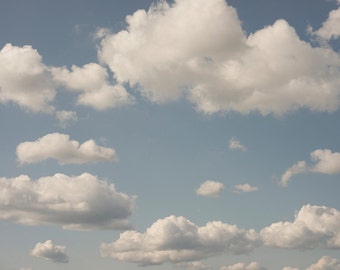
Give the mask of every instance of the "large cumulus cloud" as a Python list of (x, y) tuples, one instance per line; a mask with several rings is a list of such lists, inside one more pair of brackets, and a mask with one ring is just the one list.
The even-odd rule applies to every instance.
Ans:
[(194, 104), (197, 109), (206, 113), (212, 113), (231, 110), (246, 113), (257, 111), (263, 114), (273, 113), (278, 115), (288, 111), (303, 107), (318, 111), (333, 111), (339, 107), (340, 65), (340, 58), (337, 53), (326, 47), (313, 47), (307, 42), (301, 40), (293, 28), (284, 20), (280, 20), (248, 36), (244, 33), (235, 10), (223, 0), (176, 0), (172, 4), (162, 1), (150, 7), (149, 11), (139, 10), (126, 18), (127, 28), (115, 34), (105, 33), (100, 44), (99, 55), (100, 61), (108, 65), (119, 83), (127, 82), (137, 87), (145, 97), (155, 102), (165, 102), (185, 96)]
[(304, 205), (296, 214), (294, 222), (280, 222), (274, 223), (269, 226), (262, 229), (260, 233), (265, 245), (289, 249), (310, 249), (319, 248), (340, 249), (340, 213), (337, 209), (324, 206)]
[(111, 243), (101, 243), (101, 254), (105, 257), (111, 257), (117, 260), (137, 263), (141, 265), (161, 264), (168, 262), (174, 263), (193, 262), (209, 257), (224, 253), (239, 254), (247, 254), (253, 251), (257, 247), (261, 245), (261, 241), (257, 233), (253, 230), (249, 230), (241, 229), (234, 225), (231, 225), (217, 221), (209, 222), (205, 226), (199, 227), (184, 217), (170, 216), (157, 221), (143, 233), (135, 231), (127, 231), (121, 234), (118, 240)]
[(7, 220), (28, 225), (41, 225), (46, 224), (59, 225), (66, 229), (82, 230), (103, 229), (129, 229), (130, 225), (127, 219), (132, 213), (134, 209), (134, 203), (135, 197), (116, 191), (115, 186), (104, 181), (88, 173), (84, 173), (78, 176), (69, 176), (62, 174), (56, 174), (52, 176), (43, 177), (33, 181), (27, 176), (23, 175), (15, 178), (0, 178), (0, 220)]

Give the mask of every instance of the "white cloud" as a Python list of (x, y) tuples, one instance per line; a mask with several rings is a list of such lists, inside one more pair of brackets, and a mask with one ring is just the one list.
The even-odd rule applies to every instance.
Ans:
[(91, 162), (106, 161), (119, 161), (114, 149), (102, 147), (97, 145), (94, 140), (88, 140), (81, 144), (78, 142), (70, 139), (69, 135), (57, 133), (51, 133), (53, 134), (48, 134), (32, 142), (23, 142), (18, 145), (16, 151), (18, 160), (21, 164), (26, 163), (35, 163), (50, 159), (55, 159), (61, 164), (79, 164)]
[(209, 222), (205, 226), (199, 227), (184, 217), (170, 216), (157, 221), (143, 233), (135, 231), (127, 231), (121, 234), (118, 240), (111, 243), (101, 243), (101, 255), (104, 257), (111, 257), (117, 260), (137, 263), (141, 265), (162, 264), (168, 262), (177, 264), (179, 263), (197, 261), (206, 258), (224, 253), (241, 254), (245, 254), (249, 253), (262, 244), (257, 233), (253, 230), (247, 230), (241, 229), (233, 225), (226, 224), (218, 221)]
[(14, 102), (24, 109), (35, 112), (44, 112), (51, 113), (54, 109), (51, 103), (54, 99), (55, 95), (55, 90), (49, 77), (48, 73), (48, 69), (42, 62), (42, 58), (37, 51), (30, 46), (17, 47), (7, 43), (0, 51), (0, 103)]
[(307, 171), (307, 165), (305, 161), (300, 161), (298, 162), (286, 170), (284, 174), (281, 177), (280, 184), (285, 187), (287, 186), (292, 176), (303, 173)]
[(305, 270), (340, 270), (340, 260), (332, 258), (328, 256), (323, 256), (317, 263), (312, 265), (308, 268)]
[(70, 90), (80, 93), (77, 100), (77, 103), (83, 105), (91, 107), (98, 110), (103, 110), (119, 106), (133, 103), (134, 99), (121, 84), (111, 85), (108, 81), (108, 74), (105, 68), (95, 63), (89, 63), (82, 67), (74, 66), (71, 67), (71, 71), (65, 67), (51, 68), (51, 72), (54, 80), (61, 85), (65, 86)]
[(130, 228), (127, 218), (131, 215), (134, 209), (134, 205), (135, 197), (122, 193), (116, 191), (115, 186), (104, 181), (88, 173), (84, 173), (78, 176), (69, 176), (62, 174), (56, 174), (52, 176), (43, 177), (33, 181), (27, 176), (23, 175), (15, 178), (0, 178), (0, 220), (7, 220), (28, 225), (42, 225), (47, 224), (60, 225), (66, 229), (82, 230), (103, 229), (126, 229)]
[(66, 253), (66, 247), (64, 246), (54, 245), (51, 240), (48, 240), (44, 243), (38, 242), (35, 247), (31, 252), (31, 256), (37, 257), (45, 259), (52, 261), (56, 263), (67, 263), (69, 262), (69, 258)]
[[(324, 22), (323, 23), (321, 28), (314, 32), (312, 33), (323, 39), (327, 40), (336, 39), (340, 37), (340, 6), (339, 8), (330, 12), (328, 17), (326, 21)], [(340, 3), (338, 0), (338, 5), (340, 5)]]
[(237, 138), (233, 137), (229, 140), (229, 148), (234, 150), (238, 149), (243, 151), (243, 152), (247, 151), (247, 147), (241, 144), (241, 143)]
[(252, 262), (248, 264), (248, 265), (244, 263), (238, 263), (228, 266), (224, 266), (219, 270), (263, 270), (267, 269), (263, 267), (257, 262)]
[(286, 267), (282, 268), (282, 270), (299, 270), (299, 268), (291, 267)]
[(311, 160), (317, 163), (309, 169), (310, 171), (319, 173), (328, 174), (339, 174), (340, 172), (340, 153), (336, 152), (332, 153), (332, 151), (328, 149), (317, 149), (311, 153)]
[(200, 186), (196, 191), (196, 194), (201, 196), (210, 197), (219, 197), (224, 188), (224, 184), (216, 181), (208, 180), (203, 183)]
[(286, 187), (292, 176), (303, 173), (308, 172), (327, 174), (332, 175), (340, 173), (340, 153), (336, 152), (333, 153), (330, 149), (318, 149), (310, 153), (311, 161), (316, 163), (308, 167), (306, 161), (300, 161), (285, 171), (285, 172), (281, 177), (280, 184)]
[(238, 184), (240, 185), (235, 185), (234, 188), (234, 192), (253, 192), (258, 191), (258, 187), (254, 187), (248, 184)]
[(325, 248), (337, 249), (340, 248), (340, 212), (336, 209), (323, 206), (304, 205), (297, 213), (293, 222), (280, 222), (274, 223), (269, 226), (262, 229), (260, 233), (265, 245), (290, 249), (302, 249)]
[(61, 127), (66, 128), (68, 125), (70, 121), (77, 121), (78, 119), (76, 112), (72, 111), (69, 111), (64, 110), (60, 111), (57, 111), (56, 113), (56, 117), (59, 122)]
[(312, 46), (298, 37), (294, 29), (284, 20), (278, 20), (273, 25), (263, 28), (247, 37), (243, 31), (235, 10), (223, 0), (176, 0), (171, 5), (162, 0), (147, 11), (139, 10), (126, 18), (127, 28), (113, 35), (104, 30), (100, 32), (102, 38), (98, 53), (100, 61), (108, 65), (119, 83), (128, 83), (135, 86), (145, 97), (155, 102), (165, 102), (185, 96), (192, 102), (198, 110), (207, 113), (221, 112), (230, 110), (245, 113), (257, 111), (264, 115), (272, 113), (279, 115), (302, 107), (317, 111), (333, 111), (339, 108), (340, 76), (340, 56), (329, 48)]

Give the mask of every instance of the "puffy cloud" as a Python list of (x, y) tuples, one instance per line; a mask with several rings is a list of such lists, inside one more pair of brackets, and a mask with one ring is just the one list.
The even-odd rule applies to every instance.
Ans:
[(61, 127), (66, 128), (68, 125), (70, 121), (77, 121), (78, 119), (76, 112), (72, 111), (69, 111), (63, 110), (61, 111), (57, 111), (56, 113), (56, 117), (59, 122), (61, 126)]
[(238, 263), (228, 266), (224, 266), (219, 270), (263, 270), (267, 269), (263, 267), (257, 262), (252, 262), (248, 265), (244, 263)]
[(60, 225), (66, 229), (82, 230), (103, 229), (126, 229), (130, 228), (127, 218), (131, 215), (134, 209), (134, 205), (135, 197), (122, 193), (116, 191), (115, 186), (104, 181), (88, 173), (85, 173), (78, 176), (69, 176), (62, 174), (56, 174), (52, 176), (43, 177), (33, 182), (28, 176), (22, 175), (15, 178), (0, 178), (0, 220), (7, 220), (28, 225), (34, 225), (47, 224)]
[(306, 161), (300, 161), (288, 169), (286, 171), (281, 177), (280, 184), (286, 187), (292, 176), (303, 173), (308, 172), (327, 174), (331, 175), (340, 173), (340, 153), (336, 152), (333, 153), (330, 149), (318, 149), (310, 153), (311, 159), (315, 164), (308, 167)]
[(69, 135), (57, 133), (51, 133), (53, 134), (48, 134), (32, 142), (24, 142), (19, 144), (16, 150), (18, 161), (21, 163), (35, 163), (50, 159), (55, 159), (61, 164), (80, 164), (89, 162), (108, 161), (119, 161), (114, 149), (102, 147), (97, 145), (94, 140), (88, 140), (81, 144), (78, 142), (70, 139)]
[(323, 206), (304, 205), (297, 213), (293, 222), (280, 222), (274, 223), (267, 227), (261, 230), (260, 234), (266, 246), (271, 246), (290, 249), (302, 249), (325, 248), (337, 249), (340, 248), (340, 212), (336, 209)]
[[(339, 8), (330, 12), (328, 17), (326, 21), (324, 22), (323, 23), (321, 28), (314, 32), (312, 33), (323, 39), (327, 40), (336, 39), (340, 37), (340, 6)], [(338, 1), (338, 5), (340, 5), (340, 1)]]
[(234, 150), (237, 149), (242, 150), (243, 152), (247, 151), (247, 147), (241, 144), (241, 143), (237, 138), (233, 137), (229, 140), (229, 148)]
[(133, 98), (121, 84), (111, 85), (108, 81), (108, 74), (105, 68), (95, 63), (89, 63), (82, 67), (74, 66), (71, 67), (71, 71), (65, 67), (51, 68), (51, 72), (54, 80), (60, 84), (66, 86), (69, 90), (79, 92), (77, 103), (83, 105), (91, 107), (98, 110), (102, 110), (119, 106), (133, 103)]
[(234, 188), (234, 192), (238, 192), (236, 193), (243, 192), (254, 192), (258, 190), (258, 187), (254, 187), (248, 184), (238, 184), (240, 185), (235, 185)]
[(66, 248), (67, 247), (63, 246), (54, 245), (51, 240), (48, 240), (44, 243), (40, 243), (42, 242), (37, 243), (35, 247), (31, 252), (31, 256), (42, 258), (53, 261), (53, 262), (58, 263), (67, 263), (69, 262), (69, 258), (66, 253)]
[(241, 254), (246, 254), (251, 252), (262, 243), (257, 233), (253, 230), (247, 230), (241, 229), (233, 225), (226, 224), (218, 221), (209, 222), (205, 226), (199, 227), (184, 217), (170, 216), (157, 221), (143, 233), (135, 231), (128, 231), (121, 233), (119, 239), (111, 243), (101, 243), (101, 253), (103, 257), (111, 257), (117, 260), (137, 263), (141, 265), (161, 264), (168, 262), (174, 263), (193, 262), (206, 258), (224, 253)]
[(233, 110), (243, 113), (257, 111), (264, 115), (271, 113), (279, 115), (291, 110), (303, 107), (318, 111), (333, 111), (339, 108), (340, 70), (340, 56), (329, 48), (312, 46), (299, 38), (294, 29), (285, 20), (278, 20), (273, 25), (263, 28), (247, 37), (243, 31), (235, 10), (223, 0), (177, 0), (170, 4), (164, 1), (151, 6), (148, 11), (139, 10), (126, 18), (127, 25), (126, 29), (114, 34), (103, 31), (99, 34), (102, 38), (98, 53), (100, 61), (108, 65), (119, 83), (128, 83), (134, 86), (146, 97), (155, 102), (165, 102), (185, 96), (192, 102), (198, 110), (207, 113), (213, 113)]
[(323, 256), (317, 263), (312, 265), (308, 268), (305, 270), (340, 270), (340, 261), (337, 259), (332, 258), (328, 256)]
[(332, 151), (328, 149), (317, 149), (311, 153), (311, 160), (317, 163), (309, 169), (311, 170), (310, 171), (319, 173), (330, 174), (336, 174), (340, 173), (340, 153), (336, 152), (332, 153)]
[(280, 184), (285, 187), (287, 186), (292, 176), (303, 173), (307, 171), (307, 165), (305, 161), (300, 161), (298, 162), (286, 170), (284, 173), (281, 177)]
[(17, 47), (7, 43), (0, 51), (0, 103), (5, 103), (10, 101), (16, 103), (24, 109), (35, 112), (47, 112), (51, 113), (54, 109), (51, 103), (54, 99), (55, 95), (55, 90), (48, 73), (48, 69), (42, 62), (42, 58), (37, 51), (30, 46)]
[(224, 188), (224, 184), (216, 181), (208, 180), (203, 183), (200, 186), (196, 191), (196, 194), (201, 196), (210, 197), (219, 197)]

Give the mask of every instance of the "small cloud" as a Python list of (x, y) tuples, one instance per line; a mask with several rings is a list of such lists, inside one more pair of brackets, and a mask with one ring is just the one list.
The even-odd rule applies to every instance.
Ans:
[(176, 264), (176, 267), (188, 269), (186, 270), (209, 270), (212, 268), (210, 267), (205, 265), (203, 262), (199, 261), (193, 261), (191, 262), (183, 262)]
[(49, 159), (55, 159), (61, 164), (82, 164), (91, 162), (106, 161), (111, 161), (115, 162), (119, 160), (114, 149), (98, 146), (94, 140), (88, 140), (81, 144), (78, 141), (70, 140), (69, 135), (57, 133), (52, 133), (37, 139), (36, 141), (19, 143), (16, 150), (18, 160), (21, 164), (26, 163), (37, 163)]
[(35, 247), (31, 252), (31, 256), (32, 256), (45, 259), (57, 263), (67, 263), (69, 262), (69, 258), (66, 253), (66, 248), (67, 247), (63, 246), (54, 245), (51, 240), (48, 240), (44, 243), (40, 243), (42, 242), (37, 243)]
[(247, 151), (247, 147), (242, 144), (241, 143), (236, 137), (232, 137), (229, 141), (229, 148), (233, 150), (240, 150), (244, 152)]
[(196, 191), (196, 194), (201, 196), (210, 197), (219, 197), (224, 188), (224, 184), (216, 181), (208, 180), (203, 183), (200, 186)]
[(265, 270), (267, 269), (263, 267), (257, 262), (252, 262), (248, 264), (242, 263), (238, 263), (228, 266), (224, 266), (219, 269), (222, 270)]
[(61, 111), (57, 111), (56, 113), (56, 117), (59, 122), (60, 126), (64, 128), (66, 128), (69, 124), (72, 121), (76, 121), (78, 120), (76, 112), (72, 111), (69, 111), (63, 110)]
[(340, 260), (326, 256), (321, 257), (318, 262), (312, 265), (308, 268), (305, 270), (339, 270), (340, 268)]
[(235, 185), (234, 188), (234, 192), (238, 193), (242, 192), (246, 192), (246, 193), (258, 191), (258, 187), (254, 187), (248, 184), (238, 184), (240, 185)]
[(340, 153), (336, 152), (332, 152), (331, 150), (327, 149), (318, 149), (310, 153), (311, 161), (316, 163), (308, 167), (306, 161), (300, 161), (295, 164), (286, 170), (284, 174), (281, 177), (280, 184), (284, 187), (286, 187), (292, 176), (299, 174), (308, 172), (313, 173), (318, 173), (332, 175), (340, 173)]
[(280, 182), (281, 186), (286, 187), (292, 176), (303, 173), (307, 171), (307, 166), (305, 161), (300, 161), (298, 162), (286, 170), (285, 172), (281, 177), (281, 178)]

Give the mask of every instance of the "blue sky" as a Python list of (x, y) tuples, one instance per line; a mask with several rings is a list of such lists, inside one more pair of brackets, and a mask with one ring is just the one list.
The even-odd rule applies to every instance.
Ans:
[(340, 200), (338, 194), (340, 187), (340, 122), (340, 45), (340, 2), (331, 0), (270, 1), (266, 0), (179, 0), (171, 2), (135, 1), (14, 1), (4, 0), (0, 12), (0, 138), (0, 268), (5, 270), (102, 269), (146, 269), (297, 270), (340, 269)]

